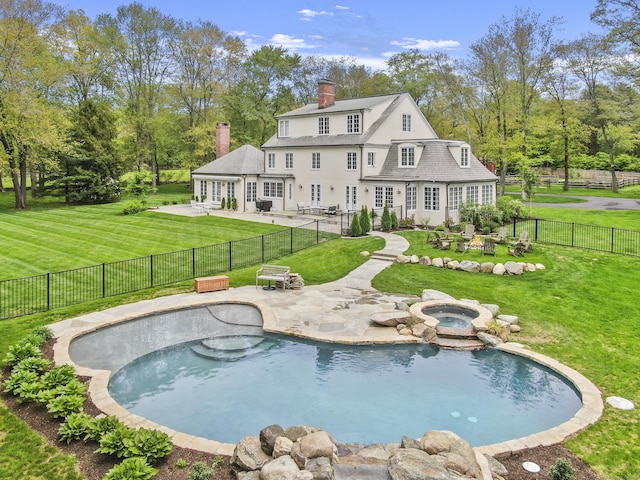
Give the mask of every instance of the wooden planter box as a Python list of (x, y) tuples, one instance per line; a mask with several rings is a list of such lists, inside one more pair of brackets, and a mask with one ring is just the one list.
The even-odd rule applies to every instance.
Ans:
[(198, 293), (209, 292), (214, 291), (225, 290), (229, 289), (229, 278), (225, 274), (220, 276), (216, 276), (199, 278), (195, 278), (195, 291)]

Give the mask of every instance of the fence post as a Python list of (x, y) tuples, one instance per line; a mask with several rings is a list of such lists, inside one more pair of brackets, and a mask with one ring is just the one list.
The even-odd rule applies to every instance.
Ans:
[(154, 280), (153, 261), (153, 254), (149, 256), (150, 260), (150, 287), (153, 287), (154, 285)]
[(192, 277), (195, 278), (196, 276), (196, 270), (195, 247), (193, 247), (192, 250)]
[[(316, 245), (319, 244), (319, 221), (317, 220), (315, 220), (316, 224)], [(342, 215), (341, 217), (341, 223), (342, 221)]]
[(571, 223), (571, 246), (574, 247), (575, 237), (575, 223)]
[(535, 221), (535, 225), (534, 229), (535, 233), (534, 236), (534, 241), (537, 241), (538, 239), (538, 220), (540, 220), (536, 218)]
[(612, 227), (611, 230), (611, 253), (614, 253), (615, 239), (614, 237), (615, 233), (615, 227)]
[(106, 298), (106, 265), (104, 262), (102, 265), (102, 298)]
[(293, 253), (294, 251), (294, 229), (292, 226), (290, 229), (290, 253)]
[(516, 226), (517, 220), (515, 216), (513, 219), (513, 228), (512, 237), (516, 237)]
[(232, 269), (232, 241), (229, 241), (229, 271), (233, 270)]
[(261, 263), (265, 264), (265, 235), (262, 235), (261, 238), (261, 255), (262, 261)]
[(51, 296), (50, 287), (50, 274), (48, 271), (47, 276), (47, 311), (51, 310), (50, 309)]

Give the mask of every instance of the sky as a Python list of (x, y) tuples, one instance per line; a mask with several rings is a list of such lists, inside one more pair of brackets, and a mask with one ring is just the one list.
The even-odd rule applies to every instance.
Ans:
[[(268, 44), (281, 46), (301, 55), (310, 54), (332, 57), (355, 57), (359, 63), (377, 70), (385, 68), (385, 62), (391, 55), (416, 48), (425, 53), (444, 52), (455, 58), (465, 58), (468, 54), (470, 45), (488, 33), (490, 26), (513, 17), (517, 8), (540, 14), (541, 21), (546, 22), (552, 17), (560, 17), (563, 23), (556, 29), (555, 36), (561, 40), (573, 40), (588, 32), (599, 33), (600, 29), (589, 20), (598, 0), (401, 0), (397, 3), (379, 0), (226, 0), (138, 0), (138, 2), (179, 19), (195, 21), (199, 19), (208, 20), (225, 32), (240, 37), (252, 49)], [(126, 1), (106, 0), (50, 0), (68, 9), (81, 9), (92, 19), (103, 12), (115, 15), (118, 6), (130, 3)]]

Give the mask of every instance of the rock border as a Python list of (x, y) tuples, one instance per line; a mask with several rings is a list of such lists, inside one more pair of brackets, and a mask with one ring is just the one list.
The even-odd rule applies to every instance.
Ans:
[(416, 255), (398, 255), (396, 258), (396, 263), (403, 264), (420, 264), (426, 266), (432, 266), (436, 268), (445, 268), (464, 271), (471, 273), (490, 273), (496, 275), (521, 275), (527, 272), (533, 272), (546, 269), (545, 264), (537, 263), (510, 261), (504, 263), (486, 262), (480, 262), (464, 259), (460, 261), (449, 257), (433, 257), (427, 256), (419, 257)]

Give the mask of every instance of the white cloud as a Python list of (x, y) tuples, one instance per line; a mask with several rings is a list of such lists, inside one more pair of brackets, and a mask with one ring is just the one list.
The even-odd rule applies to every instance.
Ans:
[(289, 50), (310, 49), (316, 46), (307, 44), (305, 40), (300, 38), (296, 38), (289, 35), (283, 34), (276, 34), (271, 37), (270, 43), (280, 46)]
[(456, 49), (460, 47), (460, 42), (453, 40), (428, 40), (405, 37), (400, 41), (391, 41), (391, 44), (395, 46), (399, 46), (405, 49), (431, 50), (438, 49), (450, 50), (451, 49)]
[(318, 16), (329, 15), (333, 15), (329, 12), (323, 11), (318, 11), (307, 9), (303, 9), (296, 12), (298, 13), (302, 15), (302, 16), (301, 20), (305, 21), (309, 21), (315, 17)]
[(338, 10), (349, 10), (349, 7), (340, 5), (335, 5), (335, 8)]

